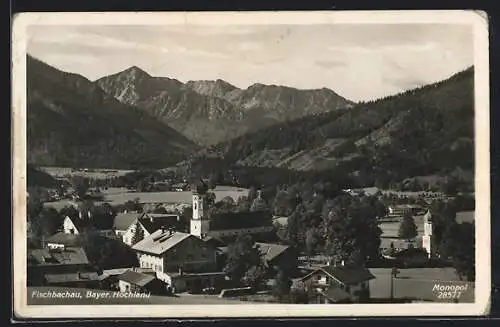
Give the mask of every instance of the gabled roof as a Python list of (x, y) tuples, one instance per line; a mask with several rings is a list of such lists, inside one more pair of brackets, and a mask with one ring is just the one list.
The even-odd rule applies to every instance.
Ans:
[(361, 267), (336, 266), (324, 266), (313, 271), (302, 278), (302, 280), (308, 279), (311, 276), (319, 272), (323, 272), (333, 278), (346, 285), (351, 285), (370, 280), (375, 278), (375, 276), (371, 274), (369, 270), (365, 268)]
[(45, 280), (50, 284), (73, 282), (95, 281), (99, 280), (99, 275), (95, 272), (83, 272), (79, 273), (56, 274), (45, 274)]
[(155, 280), (155, 276), (150, 275), (137, 272), (131, 270), (127, 270), (122, 274), (118, 277), (119, 280), (127, 282), (131, 284), (143, 287), (144, 286)]
[(142, 213), (137, 213), (133, 212), (135, 213), (118, 213), (114, 219), (113, 226), (114, 229), (123, 231), (128, 229), (139, 217), (143, 215)]
[(79, 247), (66, 247), (63, 249), (35, 249), (28, 251), (28, 258), (29, 262), (33, 265), (78, 265), (89, 264), (87, 256), (83, 248)]
[(94, 224), (93, 220), (89, 218), (86, 216), (83, 217), (85, 218), (76, 217), (72, 217), (66, 216), (65, 220), (66, 219), (69, 219), (78, 230), (84, 229), (87, 228), (91, 228), (95, 227)]
[(190, 237), (195, 237), (195, 236), (185, 233), (173, 231), (163, 231), (159, 229), (136, 244), (131, 248), (137, 251), (158, 255), (161, 255), (180, 243), (186, 239)]
[(59, 232), (45, 239), (46, 243), (61, 244), (68, 247), (74, 246), (78, 246), (82, 245), (84, 241), (84, 237), (80, 234), (70, 234), (62, 232)]
[(266, 261), (269, 262), (273, 260), (283, 253), (290, 248), (288, 247), (290, 246), (280, 245), (281, 244), (263, 243), (257, 242), (256, 244), (259, 248), (260, 252), (263, 256)]
[(145, 268), (136, 267), (132, 268), (120, 268), (104, 270), (100, 276), (99, 276), (101, 281), (110, 277), (114, 277), (115, 278), (121, 275), (125, 272), (129, 270), (133, 270), (133, 271), (145, 274), (151, 274), (156, 275), (155, 271), (149, 268)]
[(72, 217), (67, 216), (66, 218), (70, 219), (74, 226), (79, 230), (87, 228), (94, 228), (100, 230), (107, 230), (112, 229), (114, 221), (114, 219), (94, 219), (94, 217), (90, 217), (90, 218), (86, 215), (85, 214), (83, 218), (77, 217), (72, 218)]
[(148, 213), (140, 217), (139, 221), (141, 224), (150, 234), (162, 228), (162, 227), (167, 228), (176, 226), (178, 219), (178, 215), (172, 214), (152, 214)]

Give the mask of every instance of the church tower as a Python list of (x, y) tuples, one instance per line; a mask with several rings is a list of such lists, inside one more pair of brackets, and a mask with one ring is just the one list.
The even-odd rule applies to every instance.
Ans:
[(204, 199), (207, 192), (208, 188), (202, 180), (201, 183), (197, 185), (193, 188), (192, 195), (192, 202), (193, 200), (192, 209), (192, 218), (190, 222), (190, 234), (191, 234), (200, 238), (204, 237), (208, 233), (209, 229), (209, 219), (205, 216), (204, 211)]
[(435, 251), (433, 244), (433, 238), (432, 234), (433, 230), (432, 221), (432, 215), (430, 211), (428, 210), (426, 214), (424, 216), (424, 234), (422, 238), (422, 246), (427, 252), (430, 259), (433, 255), (433, 251)]

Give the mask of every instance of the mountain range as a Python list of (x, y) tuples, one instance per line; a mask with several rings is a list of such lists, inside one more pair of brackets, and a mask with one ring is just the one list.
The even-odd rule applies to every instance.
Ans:
[[(165, 77), (153, 77), (136, 66), (93, 82), (80, 75), (63, 72), (28, 55), (27, 66), (28, 162), (40, 165), (119, 168), (164, 168), (175, 164), (179, 167), (202, 167), (203, 174), (233, 170), (237, 167), (252, 167), (263, 173), (270, 168), (297, 173), (318, 173), (324, 178), (347, 178), (361, 185), (385, 184), (400, 181), (409, 177), (448, 174), (452, 171), (474, 172), (474, 67), (469, 68), (439, 82), (374, 101), (355, 103), (345, 99), (329, 89), (303, 90), (282, 86), (255, 84), (245, 89), (238, 88), (222, 80), (182, 82)], [(268, 170), (266, 178), (275, 176)]]
[(40, 165), (49, 165), (79, 167), (131, 168), (149, 166), (164, 167), (184, 158), (190, 152), (197, 148), (196, 144), (171, 128), (138, 109), (120, 102), (103, 91), (99, 86), (80, 75), (60, 71), (30, 56), (27, 56), (27, 132), (28, 162)]
[(202, 146), (217, 144), (276, 123), (289, 121), (309, 115), (352, 107), (354, 103), (342, 97), (329, 89), (301, 90), (284, 86), (254, 84), (243, 90), (220, 79), (182, 82), (164, 77), (154, 77), (135, 66), (120, 72), (100, 79), (95, 82), (109, 94), (124, 104), (135, 106), (173, 128), (188, 138)]

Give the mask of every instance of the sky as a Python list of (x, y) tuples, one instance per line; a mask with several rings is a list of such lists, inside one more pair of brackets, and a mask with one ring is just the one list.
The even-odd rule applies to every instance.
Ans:
[(352, 101), (359, 101), (375, 99), (445, 79), (473, 64), (473, 33), (471, 25), (433, 24), (327, 24), (321, 25), (170, 25), (160, 26), (142, 25), (133, 26), (105, 25), (29, 26), (28, 53), (52, 66), (65, 71), (80, 74), (92, 80), (136, 66), (152, 75), (174, 78), (180, 81), (222, 79), (240, 88), (245, 88), (255, 83), (283, 85), (304, 89), (329, 88)]

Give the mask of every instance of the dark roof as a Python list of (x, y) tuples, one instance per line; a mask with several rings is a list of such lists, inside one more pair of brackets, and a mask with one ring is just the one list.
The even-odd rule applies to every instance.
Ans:
[(167, 228), (176, 226), (178, 221), (178, 215), (170, 214), (151, 214), (149, 213), (139, 218), (139, 221), (142, 225), (150, 234), (162, 228), (162, 227)]
[(28, 251), (28, 259), (32, 265), (78, 265), (89, 264), (87, 256), (83, 248), (79, 247), (66, 247), (63, 249), (35, 249)]
[(340, 288), (336, 287), (329, 287), (329, 288), (322, 292), (320, 293), (324, 296), (329, 300), (333, 302), (339, 302), (343, 301), (348, 300), (351, 298), (350, 294)]
[(167, 231), (163, 232), (161, 229), (156, 231), (142, 240), (135, 244), (132, 248), (137, 251), (158, 255), (161, 255), (181, 242), (190, 237), (196, 237), (189, 234), (180, 232), (172, 231), (173, 232)]
[(119, 280), (127, 282), (131, 284), (137, 285), (142, 287), (146, 285), (152, 281), (155, 280), (155, 276), (150, 275), (137, 272), (131, 270), (127, 270), (122, 274), (118, 277)]
[(88, 218), (85, 214), (83, 217), (84, 218), (76, 217), (70, 217), (68, 216), (65, 218), (69, 218), (75, 227), (79, 230), (81, 230), (87, 228), (91, 228), (95, 227), (93, 219)]
[(221, 247), (225, 245), (225, 243), (220, 239), (219, 238), (207, 235), (208, 236), (203, 237), (202, 239), (203, 241), (216, 247)]
[(271, 211), (249, 211), (247, 212), (234, 212), (216, 213), (210, 215), (210, 229), (215, 231), (219, 230), (238, 229), (260, 227), (269, 226), (273, 226), (272, 215)]
[(102, 218), (96, 219), (93, 216), (89, 218), (87, 215), (83, 215), (82, 218), (78, 217), (69, 217), (74, 225), (79, 230), (87, 228), (94, 228), (100, 230), (107, 230), (112, 229), (114, 223), (114, 219), (109, 218), (109, 219)]
[(289, 246), (282, 245), (278, 244), (266, 243), (261, 243), (257, 242), (256, 244), (259, 248), (260, 252), (263, 256), (266, 261), (269, 262), (275, 259), (284, 252), (289, 249)]
[(370, 273), (368, 269), (360, 267), (334, 266), (325, 266), (315, 270), (302, 278), (303, 280), (308, 278), (316, 273), (321, 271), (329, 275), (333, 278), (346, 285), (356, 284), (362, 282), (370, 280), (376, 277)]
[(156, 275), (155, 271), (149, 268), (143, 268), (136, 267), (132, 268), (120, 268), (104, 270), (100, 276), (99, 276), (101, 281), (107, 278), (111, 277), (115, 278), (121, 275), (125, 272), (129, 270), (133, 270), (133, 271), (145, 274), (151, 274)]
[(114, 219), (113, 226), (114, 229), (119, 230), (127, 230), (135, 221), (137, 219), (143, 214), (141, 213), (132, 213), (126, 212), (128, 213), (118, 213)]
[(82, 245), (84, 241), (84, 237), (80, 234), (70, 234), (62, 232), (59, 232), (45, 239), (46, 243), (60, 244), (71, 247), (72, 246), (78, 246)]
[(80, 273), (55, 274), (45, 274), (45, 280), (50, 284), (64, 283), (71, 282), (92, 281), (96, 281), (100, 279), (98, 274), (96, 273), (98, 272), (82, 272)]

